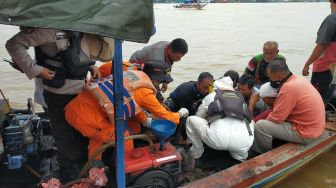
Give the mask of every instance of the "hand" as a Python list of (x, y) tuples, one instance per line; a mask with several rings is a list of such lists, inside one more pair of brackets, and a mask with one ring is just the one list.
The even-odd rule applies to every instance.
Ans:
[(96, 79), (100, 77), (99, 68), (98, 70), (97, 66), (91, 66), (90, 73), (91, 73), (91, 77), (94, 79)]
[(189, 112), (188, 109), (184, 108), (182, 108), (178, 111), (181, 115), (181, 117), (185, 117), (188, 116)]
[(163, 82), (161, 86), (160, 91), (162, 91), (164, 93), (168, 88), (168, 83), (167, 82)]
[(305, 65), (302, 70), (302, 75), (304, 76), (308, 76), (309, 74), (309, 66), (307, 66)]
[(255, 104), (256, 102), (260, 100), (260, 98), (261, 98), (259, 93), (256, 93), (251, 95), (249, 103), (251, 104), (251, 103)]
[(43, 68), (42, 72), (37, 76), (41, 77), (43, 79), (48, 80), (52, 80), (54, 78), (55, 74), (55, 72), (50, 70), (46, 68)]
[(149, 129), (151, 129), (152, 118), (148, 117), (147, 116), (147, 120), (143, 123), (143, 126)]
[(108, 179), (105, 173), (105, 168), (102, 168), (94, 167), (90, 169), (89, 174), (89, 178), (93, 181), (96, 186), (105, 186), (107, 184), (108, 180)]
[(61, 187), (61, 183), (59, 179), (55, 178), (52, 178), (48, 180), (48, 181), (41, 184), (42, 188), (59, 188)]

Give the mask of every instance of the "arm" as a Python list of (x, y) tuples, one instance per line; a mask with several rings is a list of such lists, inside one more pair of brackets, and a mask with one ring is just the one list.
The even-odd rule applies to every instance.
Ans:
[(290, 114), (295, 106), (296, 104), (296, 100), (292, 97), (294, 96), (289, 96), (289, 95), (284, 93), (280, 93), (277, 97), (276, 103), (274, 105), (273, 111), (268, 115), (267, 120), (278, 123), (284, 122)]
[(209, 94), (202, 100), (202, 104), (198, 107), (197, 113), (196, 111), (196, 116), (203, 118), (205, 118), (207, 115), (208, 107), (211, 102), (213, 102), (216, 94), (217, 93), (213, 92)]
[(304, 76), (308, 76), (309, 74), (309, 67), (314, 61), (318, 59), (323, 52), (327, 46), (328, 45), (317, 43), (311, 54), (309, 58), (305, 64), (302, 70), (302, 75)]
[(47, 43), (55, 43), (55, 35), (53, 30), (35, 28), (32, 32), (28, 33), (20, 32), (14, 36), (6, 42), (6, 48), (9, 54), (13, 60), (27, 76), (30, 80), (35, 77), (46, 71), (42, 66), (36, 65), (32, 58), (30, 56), (27, 51), (30, 47), (34, 47), (43, 45)]
[(257, 63), (256, 59), (254, 56), (248, 63), (248, 64), (244, 72), (244, 74), (248, 74), (254, 77), (255, 77), (255, 71)]
[(334, 24), (334, 20), (332, 16), (330, 14), (322, 23), (317, 33), (316, 45), (307, 61), (304, 66), (302, 72), (303, 76), (308, 76), (309, 74), (309, 65), (310, 65), (319, 58), (330, 42), (332, 42), (336, 32), (336, 24)]
[(141, 107), (145, 109), (151, 113), (156, 117), (172, 121), (176, 124), (178, 124), (180, 119), (181, 115), (180, 113), (176, 113), (169, 111), (161, 104), (159, 102), (156, 98), (154, 93), (153, 90), (146, 88), (140, 88), (136, 90), (135, 89), (134, 96), (135, 100), (139, 105)]
[(254, 115), (253, 109), (254, 109), (256, 103), (260, 100), (260, 96), (259, 93), (254, 93), (250, 98), (248, 107), (250, 112), (251, 112), (252, 115)]

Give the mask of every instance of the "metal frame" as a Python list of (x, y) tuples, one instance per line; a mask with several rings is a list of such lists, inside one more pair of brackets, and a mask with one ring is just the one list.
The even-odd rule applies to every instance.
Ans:
[(111, 71), (113, 74), (113, 89), (115, 105), (114, 111), (115, 117), (115, 128), (116, 132), (115, 136), (116, 146), (116, 156), (115, 161), (117, 169), (116, 173), (117, 187), (120, 188), (125, 188), (125, 172), (124, 149), (124, 133), (126, 120), (124, 119), (123, 100), (123, 82), (122, 59), (122, 41), (118, 39), (115, 39), (115, 49), (113, 65), (113, 71)]

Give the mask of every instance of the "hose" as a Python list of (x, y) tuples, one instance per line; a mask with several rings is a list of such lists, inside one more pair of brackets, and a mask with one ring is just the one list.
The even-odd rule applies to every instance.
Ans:
[[(101, 147), (95, 150), (93, 154), (90, 156), (88, 161), (87, 161), (79, 175), (79, 177), (83, 177), (88, 170), (89, 167), (91, 163), (95, 158), (97, 155), (101, 153), (106, 149), (110, 147), (115, 145), (115, 141), (111, 141), (105, 144)], [(141, 139), (145, 140), (145, 139), (149, 142), (150, 146), (151, 147), (155, 146), (154, 145), (152, 141), (148, 132), (145, 134), (141, 134), (128, 136), (124, 138), (125, 141), (135, 139)]]
[(41, 179), (41, 175), (31, 167), (27, 164), (26, 164), (23, 166), (27, 169), (34, 175), (38, 178)]

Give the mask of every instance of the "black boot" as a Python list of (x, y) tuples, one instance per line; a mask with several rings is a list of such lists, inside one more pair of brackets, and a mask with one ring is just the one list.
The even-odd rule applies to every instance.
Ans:
[(60, 174), (61, 182), (64, 184), (74, 180), (77, 179), (81, 170), (81, 168), (83, 166), (76, 162), (64, 161), (60, 161)]

